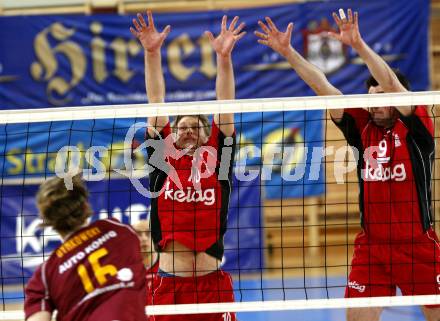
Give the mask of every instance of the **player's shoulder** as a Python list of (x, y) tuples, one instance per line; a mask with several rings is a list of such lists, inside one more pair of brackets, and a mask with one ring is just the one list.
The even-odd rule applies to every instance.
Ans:
[(428, 106), (426, 105), (416, 105), (418, 106), (414, 106), (414, 113), (416, 116), (423, 117), (429, 117), (428, 110)]
[(46, 288), (48, 285), (48, 279), (50, 279), (50, 276), (55, 274), (53, 273), (58, 272), (58, 268), (60, 260), (61, 259), (56, 256), (54, 250), (49, 257), (43, 258), (43, 262), (36, 267), (31, 279), (34, 284), (40, 284)]
[(115, 229), (126, 232), (130, 234), (132, 234), (137, 237), (137, 235), (133, 228), (130, 226), (121, 222), (115, 218), (109, 218), (107, 219), (102, 219), (98, 220), (91, 224), (92, 225), (99, 227), (101, 227), (106, 230), (109, 229)]
[(400, 118), (407, 128), (411, 128), (417, 130), (420, 128), (414, 128), (414, 124), (418, 124), (413, 122), (417, 118), (422, 126), (417, 126), (420, 127), (425, 127), (431, 136), (434, 136), (434, 123), (429, 111), (431, 106), (422, 105), (418, 105), (413, 107), (414, 108), (412, 113), (408, 116), (401, 116)]

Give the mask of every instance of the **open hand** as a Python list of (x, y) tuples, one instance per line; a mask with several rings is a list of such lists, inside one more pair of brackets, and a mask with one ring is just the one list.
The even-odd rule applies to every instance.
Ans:
[(329, 32), (328, 35), (330, 37), (336, 39), (349, 46), (355, 48), (361, 44), (362, 40), (359, 30), (358, 21), (358, 13), (354, 11), (354, 17), (351, 9), (347, 9), (347, 17), (344, 12), (342, 8), (339, 11), (340, 17), (334, 11), (332, 15), (339, 29), (339, 33), (333, 32)]
[(160, 33), (156, 30), (151, 10), (148, 10), (147, 12), (148, 22), (148, 26), (143, 17), (139, 12), (137, 15), (137, 20), (133, 18), (133, 24), (135, 28), (131, 27), (130, 28), (131, 33), (139, 40), (145, 51), (152, 52), (159, 50), (170, 31), (171, 28), (169, 24)]
[(221, 31), (219, 35), (215, 38), (210, 31), (205, 31), (205, 34), (208, 38), (211, 44), (211, 45), (218, 55), (225, 57), (230, 55), (234, 47), (236, 42), (242, 38), (246, 33), (245, 31), (241, 32), (245, 25), (244, 21), (237, 27), (236, 27), (239, 17), (235, 16), (227, 29), (227, 16), (223, 16), (221, 26)]
[(255, 35), (259, 38), (258, 41), (261, 44), (268, 46), (281, 55), (285, 57), (287, 54), (291, 46), (291, 39), (293, 28), (293, 23), (289, 23), (287, 27), (285, 32), (279, 31), (271, 19), (271, 18), (267, 17), (265, 18), (267, 25), (261, 21), (257, 21), (263, 32), (255, 31)]

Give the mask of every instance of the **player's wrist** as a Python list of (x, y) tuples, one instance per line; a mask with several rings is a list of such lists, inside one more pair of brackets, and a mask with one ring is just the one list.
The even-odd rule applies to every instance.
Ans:
[(232, 62), (232, 59), (230, 51), (229, 53), (221, 54), (222, 53), (217, 53), (217, 63), (220, 64), (228, 64)]
[(285, 58), (288, 59), (289, 56), (293, 54), (294, 54), (294, 50), (292, 46), (290, 45), (286, 47), (279, 50), (278, 51), (279, 54)]
[(363, 40), (362, 38), (357, 39), (359, 40), (353, 41), (351, 45), (353, 49), (357, 52), (364, 50), (366, 48), (366, 44)]
[(159, 56), (160, 56), (161, 53), (160, 48), (150, 49), (144, 48), (144, 53), (147, 57), (151, 57), (153, 58)]

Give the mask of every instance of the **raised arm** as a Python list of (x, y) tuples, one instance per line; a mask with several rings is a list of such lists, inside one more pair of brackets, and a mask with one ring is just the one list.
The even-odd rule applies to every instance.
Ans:
[[(165, 85), (161, 61), (161, 48), (171, 28), (168, 24), (160, 34), (155, 27), (152, 12), (149, 10), (147, 11), (148, 25), (141, 14), (137, 14), (138, 20), (133, 19), (133, 24), (135, 28), (131, 27), (130, 28), (131, 33), (138, 39), (144, 49), (145, 75), (145, 82), (147, 95), (149, 103), (160, 103), (164, 102), (165, 96)], [(165, 115), (160, 117), (152, 117), (148, 118), (148, 132), (151, 137), (155, 137), (155, 130), (159, 131), (169, 122), (169, 118)]]
[[(213, 49), (215, 50), (217, 58), (217, 69), (216, 88), (217, 100), (230, 100), (235, 98), (235, 82), (231, 54), (236, 42), (244, 36), (247, 32), (241, 32), (245, 25), (243, 22), (237, 27), (236, 27), (239, 17), (234, 17), (228, 29), (227, 26), (227, 17), (223, 15), (220, 34), (215, 38), (210, 31), (206, 31), (205, 33), (209, 40)], [(213, 119), (225, 136), (230, 137), (234, 132), (234, 114), (216, 114)]]
[[(257, 21), (263, 32), (256, 31), (255, 35), (259, 38), (258, 42), (271, 48), (285, 58), (297, 73), (317, 95), (342, 95), (341, 91), (334, 87), (328, 80), (323, 72), (314, 65), (309, 62), (296, 51), (291, 45), (291, 39), (293, 28), (294, 28), (293, 23), (289, 23), (285, 32), (279, 31), (274, 22), (268, 17), (265, 18), (267, 24), (261, 21)], [(343, 114), (343, 109), (333, 109), (329, 111), (331, 115), (337, 122), (341, 119)]]
[[(329, 36), (340, 41), (345, 44), (352, 47), (359, 55), (361, 59), (365, 62), (371, 74), (385, 92), (406, 92), (407, 90), (400, 82), (394, 72), (386, 62), (376, 53), (372, 50), (362, 38), (359, 30), (358, 19), (358, 13), (354, 11), (354, 16), (351, 9), (347, 9), (347, 16), (342, 8), (339, 11), (339, 15), (333, 12), (333, 17), (339, 29), (339, 33), (329, 32)], [(396, 107), (402, 115), (407, 116), (412, 114), (414, 108), (402, 107)]]

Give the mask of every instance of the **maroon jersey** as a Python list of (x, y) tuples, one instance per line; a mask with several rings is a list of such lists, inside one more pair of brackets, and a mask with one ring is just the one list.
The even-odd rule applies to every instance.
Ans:
[(52, 253), (48, 260), (38, 268), (26, 286), (24, 307), (26, 318), (39, 311), (58, 311), (57, 320), (68, 321), (79, 320), (77, 321), (146, 320), (144, 304), (146, 292), (145, 281), (145, 269), (142, 262), (138, 237), (131, 228), (114, 220), (99, 220), (75, 232), (59, 247)]
[(231, 179), (232, 167), (235, 150), (235, 134), (231, 137), (225, 137), (216, 124), (213, 121), (211, 134), (206, 144), (199, 148), (200, 153), (192, 155), (181, 155), (175, 145), (164, 140), (170, 136), (171, 128), (168, 123), (154, 140), (162, 139), (165, 148), (163, 158), (168, 166), (167, 172), (157, 168), (157, 164), (152, 164), (153, 154), (159, 152), (153, 148), (148, 148), (148, 163), (156, 168), (150, 172), (150, 191), (155, 192), (161, 191), (160, 196), (151, 200), (151, 213), (152, 237), (157, 251), (161, 250), (171, 241), (176, 241), (197, 252), (205, 252), (219, 259), (223, 257), (223, 236), (226, 231), (226, 220), (232, 183)]
[(345, 109), (342, 120), (336, 124), (342, 131), (349, 144), (357, 148), (359, 152), (358, 173), (360, 188), (360, 199), (361, 223), (369, 238), (399, 240), (412, 238), (426, 232), (432, 223), (431, 208), (431, 169), (433, 161), (434, 151), (433, 124), (427, 113), (426, 106), (417, 106), (414, 113), (408, 117), (400, 116), (391, 128), (378, 127), (371, 119), (369, 113), (363, 109)]

